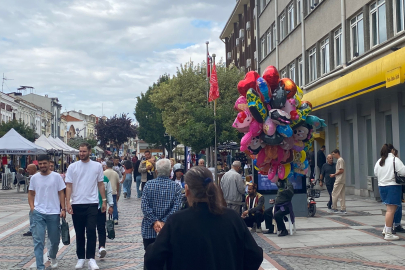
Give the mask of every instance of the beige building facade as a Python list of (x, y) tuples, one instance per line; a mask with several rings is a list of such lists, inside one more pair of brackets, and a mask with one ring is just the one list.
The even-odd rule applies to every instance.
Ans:
[(405, 0), (378, 0), (374, 1), (362, 0), (257, 0), (261, 7), (258, 11), (258, 61), (257, 72), (262, 73), (267, 66), (272, 65), (278, 69), (281, 77), (292, 78), (305, 92), (304, 100), (310, 101), (313, 106), (313, 114), (325, 119), (328, 126), (316, 133), (315, 153), (321, 145), (325, 145), (327, 154), (337, 147), (346, 161), (346, 189), (348, 193), (366, 196), (374, 196), (374, 191), (371, 184), (374, 166), (379, 157), (381, 148), (384, 143), (392, 143), (399, 151), (399, 156), (405, 158), (405, 100), (405, 87), (404, 83), (405, 71)]

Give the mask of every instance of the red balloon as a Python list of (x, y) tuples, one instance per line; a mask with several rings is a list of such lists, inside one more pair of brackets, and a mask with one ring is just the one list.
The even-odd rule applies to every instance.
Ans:
[(279, 74), (277, 70), (274, 66), (270, 66), (266, 68), (262, 76), (263, 78), (268, 84), (272, 90), (277, 88), (279, 80)]
[(291, 79), (287, 78), (284, 78), (279, 81), (280, 86), (285, 90), (287, 95), (287, 99), (293, 98), (297, 91), (297, 87), (296, 85)]
[(257, 72), (253, 71), (251, 71), (247, 73), (244, 80), (240, 81), (237, 87), (240, 94), (245, 97), (247, 92), (250, 88), (257, 90), (257, 83), (256, 81), (260, 76)]

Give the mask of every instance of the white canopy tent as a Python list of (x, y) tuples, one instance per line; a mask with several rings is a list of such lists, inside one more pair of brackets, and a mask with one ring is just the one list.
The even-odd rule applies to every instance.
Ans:
[(0, 140), (0, 154), (23, 155), (33, 155), (46, 154), (46, 150), (45, 148), (31, 142), (23, 137), (16, 131), (12, 127)]
[(60, 139), (59, 138), (55, 138), (53, 139), (61, 144), (59, 145), (63, 145), (72, 152), (74, 152), (71, 154), (79, 154), (79, 150), (75, 149), (76, 148), (71, 147), (65, 143)]
[(66, 146), (68, 145), (64, 145), (58, 141), (54, 138), (50, 136), (47, 139), (55, 145), (61, 148), (62, 148), (63, 153), (66, 154), (77, 154)]
[(40, 146), (48, 150), (49, 151), (63, 151), (64, 149), (56, 144), (49, 140), (48, 139), (45, 135), (41, 135), (35, 142), (35, 144)]

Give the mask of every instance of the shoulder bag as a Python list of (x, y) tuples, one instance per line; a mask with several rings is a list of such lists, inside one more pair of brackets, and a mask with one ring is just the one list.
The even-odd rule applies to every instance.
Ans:
[(401, 185), (405, 185), (405, 177), (398, 175), (398, 174), (395, 169), (395, 158), (394, 156), (393, 164), (394, 168), (394, 172), (396, 183)]
[(69, 226), (65, 219), (66, 218), (62, 218), (61, 230), (61, 234), (62, 242), (64, 245), (70, 245), (70, 239)]
[(110, 218), (113, 216), (109, 215), (109, 219), (106, 222), (107, 236), (109, 239), (113, 239), (115, 238), (115, 234), (114, 223), (112, 219)]

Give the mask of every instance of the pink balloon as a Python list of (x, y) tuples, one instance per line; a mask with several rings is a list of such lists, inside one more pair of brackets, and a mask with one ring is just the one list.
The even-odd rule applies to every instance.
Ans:
[(235, 110), (239, 111), (243, 111), (248, 108), (247, 104), (247, 100), (245, 96), (240, 96), (236, 101), (234, 107)]
[(247, 110), (239, 112), (232, 126), (232, 127), (236, 128), (239, 132), (244, 133), (250, 132), (249, 131), (249, 127), (253, 119), (253, 118), (249, 110)]
[(285, 167), (281, 165), (279, 165), (278, 168), (278, 173), (279, 179), (284, 179), (285, 175)]
[(274, 135), (277, 126), (276, 125), (269, 116), (268, 116), (265, 121), (263, 125), (263, 130), (265, 134), (270, 136)]
[(245, 134), (241, 140), (241, 144), (240, 149), (242, 152), (248, 150), (248, 147), (254, 137), (259, 136), (262, 131), (263, 124), (259, 123), (253, 119), (249, 127), (249, 132)]
[(272, 181), (275, 177), (277, 174), (277, 165), (272, 164), (268, 172), (268, 179)]
[(279, 178), (277, 174), (271, 179), (269, 180), (273, 183), (278, 183), (276, 182), (280, 179)]
[[(296, 100), (293, 98), (289, 98), (291, 99), (288, 99), (285, 105), (282, 109), (284, 111), (290, 115), (291, 117), (291, 112), (296, 112)], [(294, 117), (295, 116), (298, 115), (293, 113)], [(297, 119), (292, 119), (295, 120)]]

